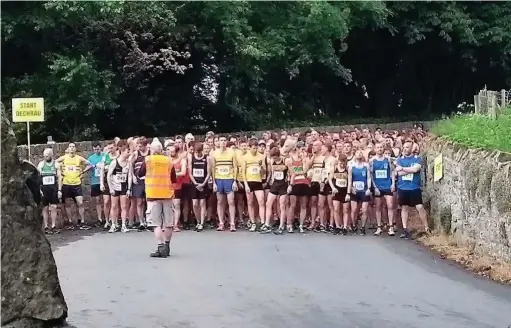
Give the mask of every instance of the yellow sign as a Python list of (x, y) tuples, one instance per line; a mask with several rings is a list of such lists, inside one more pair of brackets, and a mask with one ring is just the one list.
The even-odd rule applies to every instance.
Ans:
[(434, 173), (433, 178), (434, 176), (434, 182), (436, 182), (442, 179), (443, 177), (443, 158), (441, 154), (435, 158), (434, 161)]
[(12, 98), (12, 122), (44, 122), (44, 98)]

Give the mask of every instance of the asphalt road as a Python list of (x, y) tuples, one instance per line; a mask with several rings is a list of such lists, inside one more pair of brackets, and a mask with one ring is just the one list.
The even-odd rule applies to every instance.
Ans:
[(50, 236), (62, 286), (70, 310), (68, 322), (78, 328), (293, 328), (391, 328), (507, 328), (511, 326), (511, 288), (494, 283), (478, 277), (447, 261), (442, 260), (413, 242), (387, 237), (334, 236), (314, 233), (277, 236), (243, 232), (236, 233), (207, 231), (202, 233), (184, 232), (174, 235), (173, 254), (169, 259), (153, 259), (148, 256), (155, 246), (151, 232), (132, 232), (125, 234), (90, 233), (85, 236)]

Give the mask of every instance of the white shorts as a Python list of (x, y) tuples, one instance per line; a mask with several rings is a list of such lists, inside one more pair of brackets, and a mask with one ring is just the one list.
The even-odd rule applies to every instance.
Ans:
[(146, 220), (148, 226), (157, 227), (169, 227), (169, 228), (174, 226), (174, 216), (173, 199), (165, 199), (163, 200), (153, 200), (147, 201)]

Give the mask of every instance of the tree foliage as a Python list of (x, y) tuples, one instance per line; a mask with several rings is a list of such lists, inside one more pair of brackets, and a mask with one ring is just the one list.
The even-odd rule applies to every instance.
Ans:
[(511, 4), (506, 2), (328, 2), (324, 1), (262, 2), (245, 1), (223, 2), (48, 1), (44, 2), (3, 2), (2, 7), (2, 101), (9, 105), (11, 97), (40, 96), (45, 97), (46, 121), (32, 126), (33, 141), (42, 141), (48, 134), (59, 140), (101, 138), (139, 134), (164, 135), (186, 131), (255, 129), (290, 122), (328, 119), (341, 121), (347, 117), (424, 117), (446, 113), (463, 101), (471, 102), (474, 92), (486, 85), (491, 89), (509, 88), (511, 84)]

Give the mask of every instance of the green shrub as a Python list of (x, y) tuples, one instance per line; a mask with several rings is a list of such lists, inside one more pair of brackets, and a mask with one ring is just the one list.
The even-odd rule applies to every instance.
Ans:
[(476, 148), (495, 149), (511, 153), (511, 108), (508, 109), (495, 120), (483, 115), (469, 114), (458, 115), (442, 120), (430, 130), (435, 135), (440, 136), (467, 146)]

